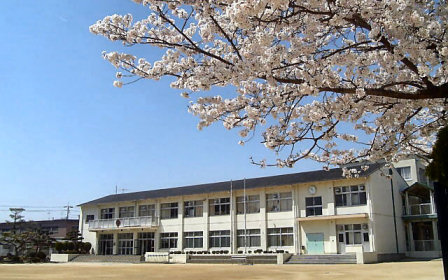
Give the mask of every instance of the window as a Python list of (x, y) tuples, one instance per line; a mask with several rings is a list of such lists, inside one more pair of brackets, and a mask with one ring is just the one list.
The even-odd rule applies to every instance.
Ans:
[(242, 230), (238, 230), (237, 233), (237, 246), (240, 247), (245, 247), (245, 243), (246, 243), (246, 247), (254, 247), (261, 246), (261, 244), (260, 229), (246, 229), (246, 235), (244, 229)]
[(336, 207), (337, 206), (348, 206), (365, 205), (367, 204), (367, 200), (365, 186), (363, 185), (355, 185), (357, 186), (352, 186), (334, 187)]
[(89, 223), (87, 222), (94, 220), (94, 215), (86, 215), (85, 223)]
[(121, 255), (132, 255), (133, 253), (133, 234), (131, 233), (119, 233), (117, 237), (118, 237), (118, 254)]
[(176, 232), (171, 232), (167, 233), (161, 233), (160, 235), (160, 239), (161, 243), (160, 248), (164, 249), (177, 248), (178, 233)]
[(202, 231), (198, 231), (196, 232), (186, 232), (184, 233), (185, 243), (185, 248), (202, 248), (203, 246), (203, 233)]
[(287, 228), (272, 228), (268, 229), (268, 245), (269, 247), (273, 246), (274, 247), (289, 246), (293, 246), (293, 229), (294, 228), (291, 227)]
[(126, 207), (120, 207), (119, 210), (119, 218), (134, 217), (134, 206), (130, 206)]
[(420, 183), (428, 185), (428, 179), (425, 174), (425, 169), (421, 168), (420, 167), (418, 171), (419, 173), (419, 181)]
[(161, 204), (161, 219), (174, 219), (178, 217), (178, 203), (176, 202), (172, 203), (165, 203)]
[(223, 230), (221, 231), (210, 231), (210, 247), (230, 247), (230, 230)]
[(411, 180), (412, 179), (411, 176), (411, 170), (410, 166), (408, 166), (404, 167), (396, 168), (396, 169), (400, 175), (401, 175), (403, 179), (407, 180)]
[(338, 241), (347, 245), (361, 244), (364, 242), (368, 242), (369, 240), (368, 228), (368, 224), (346, 224), (344, 225), (337, 225), (338, 229)]
[[(260, 196), (258, 195), (248, 195), (250, 196), (246, 196), (246, 213), (259, 213), (260, 211)], [(236, 198), (237, 210), (237, 214), (244, 214), (244, 196), (242, 196)]]
[(322, 197), (318, 196), (320, 197), (308, 197), (304, 200), (306, 200), (306, 216), (315, 216), (322, 215)]
[(114, 219), (115, 215), (114, 216), (115, 208), (104, 208), (106, 209), (101, 209), (101, 219)]
[(140, 216), (149, 217), (147, 216), (155, 217), (155, 205), (151, 204), (153, 205), (141, 205), (139, 206), (139, 210), (138, 215)]
[(266, 195), (267, 203), (267, 211), (270, 212), (291, 211), (292, 209), (292, 192), (286, 192), (282, 193), (278, 193), (268, 194)]
[(41, 230), (43, 233), (48, 233), (49, 235), (53, 234), (58, 233), (59, 229), (57, 226), (45, 226), (47, 227), (42, 227)]
[(209, 214), (210, 216), (221, 215), (229, 215), (230, 213), (230, 198), (218, 198), (216, 199), (210, 199), (209, 202)]
[(202, 217), (203, 215), (203, 201), (199, 200), (195, 201), (185, 201), (184, 204), (184, 216), (187, 217)]

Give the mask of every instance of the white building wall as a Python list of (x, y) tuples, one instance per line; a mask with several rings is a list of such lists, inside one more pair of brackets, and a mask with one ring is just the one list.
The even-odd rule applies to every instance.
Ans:
[[(91, 242), (96, 253), (97, 251), (97, 233), (89, 231), (85, 220), (87, 215), (93, 215), (99, 220), (100, 208), (115, 207), (115, 218), (118, 218), (119, 206), (134, 206), (137, 213), (139, 205), (156, 204), (156, 216), (160, 217), (160, 203), (178, 202), (178, 217), (174, 219), (161, 219), (158, 228), (138, 230), (139, 231), (155, 231), (155, 251), (184, 251), (183, 232), (203, 231), (203, 248), (187, 248), (186, 251), (199, 250), (229, 250), (232, 254), (243, 249), (236, 246), (237, 234), (237, 229), (260, 229), (261, 246), (256, 248), (248, 248), (248, 250), (261, 249), (265, 251), (273, 251), (280, 249), (294, 253), (299, 253), (302, 246), (306, 246), (306, 233), (324, 233), (324, 253), (338, 253), (338, 244), (336, 228), (336, 224), (359, 223), (368, 223), (369, 227), (370, 250), (380, 253), (394, 253), (395, 242), (390, 193), (390, 181), (377, 171), (368, 178), (348, 179), (332, 181), (325, 181), (287, 186), (252, 189), (247, 189), (246, 195), (258, 194), (260, 198), (260, 213), (236, 214), (236, 197), (243, 196), (243, 190), (232, 191), (232, 209), (230, 215), (216, 216), (209, 216), (209, 199), (230, 197), (230, 187), (228, 192), (171, 197), (149, 200), (132, 201), (103, 205), (85, 205), (81, 207), (81, 213), (80, 228), (85, 241)], [(341, 207), (336, 207), (334, 199), (334, 187), (356, 185), (365, 184), (367, 195), (367, 205), (363, 206)], [(369, 213), (369, 219), (344, 220), (332, 219), (322, 221), (307, 221), (297, 222), (297, 217), (306, 217), (306, 209), (305, 198), (312, 196), (322, 196), (322, 216), (328, 216), (358, 214)], [(293, 211), (277, 212), (267, 212), (266, 205), (266, 194), (288, 192), (293, 192)], [(267, 234), (269, 228), (294, 228), (294, 246), (275, 248), (268, 247)], [(394, 170), (394, 191), (396, 207), (397, 227), (400, 249), (400, 253), (405, 251), (405, 242), (404, 229), (401, 217), (402, 206), (399, 188), (405, 183), (399, 175)], [(209, 248), (209, 232), (216, 230), (231, 230), (233, 248)], [(203, 217), (183, 217), (184, 209), (183, 201), (198, 200), (203, 201)], [(164, 232), (178, 232), (178, 248), (160, 249), (160, 235)], [(316, 194), (310, 194), (308, 190), (311, 185), (316, 186)], [(136, 232), (136, 230), (130, 230), (123, 228), (118, 232)], [(103, 233), (114, 232), (116, 245), (117, 230)]]
[(87, 222), (86, 224), (86, 219), (87, 215), (94, 215), (94, 219), (98, 219), (100, 218), (99, 213), (99, 209), (97, 206), (91, 205), (87, 205), (89, 206), (85, 206), (81, 207), (79, 223), (79, 230), (82, 235), (83, 239), (83, 242), (90, 242), (92, 246), (93, 252), (97, 252), (97, 236), (96, 232), (93, 232), (89, 231), (89, 227)]
[[(369, 177), (367, 184), (370, 189), (370, 195), (372, 214), (370, 220), (370, 226), (372, 226), (374, 245), (375, 251), (378, 253), (397, 253), (396, 246), (395, 230), (392, 203), (391, 180), (386, 176), (377, 171)], [(392, 178), (393, 184), (393, 190), (395, 205), (396, 224), (398, 239), (398, 249), (399, 253), (404, 253), (406, 250), (405, 234), (404, 225), (402, 219), (402, 197), (400, 192), (400, 188), (404, 187), (406, 183), (397, 172), (394, 168)], [(384, 167), (384, 172), (388, 174), (389, 169)]]

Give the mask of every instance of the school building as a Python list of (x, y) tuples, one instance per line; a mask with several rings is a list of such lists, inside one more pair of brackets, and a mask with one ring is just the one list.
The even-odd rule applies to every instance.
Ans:
[(420, 159), (412, 158), (396, 167), (387, 167), (382, 163), (373, 163), (356, 178), (345, 178), (341, 168), (241, 180), (110, 195), (81, 204), (80, 229), (86, 243), (91, 241), (95, 255), (143, 255), (147, 252), (205, 253), (244, 254), (285, 253), (299, 255), (352, 254), (359, 253), (378, 261), (406, 255), (433, 257), (441, 255), (437, 231), (437, 218), (434, 207), (433, 192), (429, 182), (419, 178)]

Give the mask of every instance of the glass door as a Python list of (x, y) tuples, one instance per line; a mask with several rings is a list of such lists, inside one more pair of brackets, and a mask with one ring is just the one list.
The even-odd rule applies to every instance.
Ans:
[(101, 255), (112, 255), (113, 253), (113, 234), (100, 234), (99, 237), (99, 244), (98, 254)]
[(139, 234), (138, 232), (137, 247), (137, 254), (139, 255), (143, 255), (147, 252), (154, 252), (154, 232), (140, 232)]

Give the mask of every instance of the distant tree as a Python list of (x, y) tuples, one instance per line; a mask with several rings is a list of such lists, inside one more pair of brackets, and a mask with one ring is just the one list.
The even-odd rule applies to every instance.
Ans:
[(73, 245), (73, 250), (76, 251), (82, 250), (83, 246), (83, 242), (81, 241), (85, 238), (83, 238), (81, 233), (77, 230), (74, 230), (67, 232), (66, 237), (63, 239), (72, 243)]
[(12, 213), (8, 216), (13, 220), (11, 221), (6, 221), (7, 223), (11, 223), (12, 225), (12, 231), (15, 233), (17, 229), (17, 227), (21, 225), (25, 220), (24, 221), (24, 216), (21, 214), (26, 210), (23, 208), (9, 208), (9, 209), (11, 212)]
[(42, 231), (39, 229), (36, 230), (31, 232), (30, 236), (29, 243), (34, 249), (35, 253), (41, 252), (42, 249), (47, 249), (51, 247), (54, 241), (54, 239), (50, 237), (49, 233), (44, 231)]
[(0, 243), (9, 247), (13, 248), (14, 256), (17, 257), (23, 256), (28, 246), (28, 245), (32, 244), (33, 234), (32, 232), (20, 232), (16, 233), (11, 231), (12, 232), (5, 232), (0, 235)]

